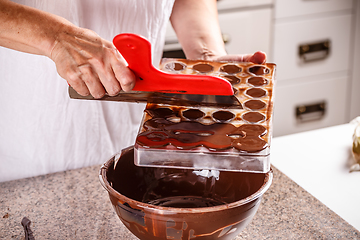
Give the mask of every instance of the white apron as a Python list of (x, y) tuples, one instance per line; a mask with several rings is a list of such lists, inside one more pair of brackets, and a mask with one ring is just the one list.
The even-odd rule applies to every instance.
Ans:
[[(103, 163), (121, 149), (134, 144), (145, 104), (97, 101), (75, 100), (68, 98), (68, 84), (56, 72), (55, 64), (48, 58), (19, 52), (0, 47), (0, 181), (5, 181), (72, 169)], [(160, 61), (165, 35), (165, 28), (172, 10), (174, 0), (64, 0), (58, 1), (36, 0), (16, 0), (21, 3), (64, 17), (80, 27), (92, 29), (105, 39), (111, 41), (115, 35), (124, 32), (131, 32), (139, 34), (145, 37), (152, 43), (153, 62), (156, 67)]]

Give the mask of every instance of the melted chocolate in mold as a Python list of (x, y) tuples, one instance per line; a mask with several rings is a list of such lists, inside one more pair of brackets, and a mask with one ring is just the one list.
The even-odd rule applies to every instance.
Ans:
[(174, 111), (169, 108), (156, 108), (154, 109), (146, 109), (146, 110), (150, 115), (151, 116), (157, 118), (164, 118), (172, 116), (174, 116)]
[(221, 76), (227, 80), (233, 85), (237, 84), (241, 81), (238, 77), (234, 76)]
[(262, 114), (258, 112), (249, 112), (244, 114), (243, 113), (242, 118), (246, 121), (252, 123), (257, 123), (262, 121), (265, 120), (265, 116)]
[(258, 100), (250, 100), (244, 103), (244, 105), (248, 108), (254, 110), (258, 110), (263, 109), (266, 105), (267, 104), (262, 101)]
[(181, 71), (185, 69), (186, 67), (183, 63), (173, 62), (169, 63), (167, 63), (164, 68), (169, 71)]
[(187, 110), (182, 112), (182, 115), (186, 118), (191, 120), (195, 120), (201, 118), (205, 116), (205, 113), (198, 109), (189, 109)]
[[(246, 152), (258, 152), (268, 147), (267, 142), (261, 137), (267, 134), (267, 130), (264, 126), (253, 124), (244, 124), (237, 127), (229, 123), (235, 116), (232, 112), (223, 110), (213, 113), (212, 116), (206, 116), (204, 112), (199, 109), (194, 108), (194, 104), (191, 108), (181, 107), (181, 109), (174, 106), (168, 108), (171, 110), (162, 110), (154, 112), (147, 110), (153, 118), (143, 124), (143, 132), (138, 135), (137, 143), (146, 148), (158, 148), (163, 149), (170, 145), (170, 148), (189, 150), (201, 147), (207, 148), (211, 151), (222, 151), (230, 149), (235, 149)], [(191, 66), (195, 72), (194, 74), (208, 73), (220, 67), (219, 71), (222, 77), (226, 79), (233, 85), (241, 83), (241, 78), (230, 74), (234, 74), (243, 71), (239, 76), (246, 78), (251, 74), (259, 76), (247, 78), (247, 83), (255, 87), (249, 89), (242, 85), (234, 88), (234, 96), (218, 96), (192, 95), (183, 95), (181, 99), (185, 102), (191, 102), (192, 100), (196, 102), (206, 101), (211, 99), (219, 110), (222, 108), (221, 104), (232, 104), (232, 97), (238, 100), (238, 97), (245, 95), (255, 98), (260, 98), (268, 95), (271, 96), (271, 89), (268, 91), (259, 87), (269, 84), (269, 80), (261, 76), (270, 73), (270, 68), (262, 65), (254, 65), (242, 68), (232, 64), (220, 64), (203, 62), (201, 63), (193, 62), (188, 66), (185, 62), (185, 68)], [(256, 111), (265, 108), (271, 109), (271, 102), (265, 102), (258, 99), (254, 99), (244, 102), (246, 108), (253, 110), (238, 117), (237, 121), (245, 121), (251, 123), (258, 123), (266, 120), (266, 115)], [(175, 71), (182, 67), (173, 65)], [(179, 121), (171, 121), (172, 116)], [(201, 118), (201, 123), (196, 121)], [(239, 109), (243, 109), (241, 105)]]
[(225, 65), (220, 68), (221, 73), (222, 72), (225, 72), (229, 74), (235, 74), (241, 72), (242, 69), (241, 68), (237, 66), (232, 64), (227, 64), (229, 65)]
[(266, 128), (260, 125), (248, 124), (244, 124), (231, 133), (230, 136), (233, 136), (237, 134), (240, 136), (236, 137), (233, 143), (237, 149), (242, 150), (248, 152), (256, 152), (260, 150), (258, 149), (264, 149), (268, 146), (267, 142), (262, 139), (261, 136), (265, 135), (267, 132)]
[(160, 132), (153, 132), (149, 134), (146, 136), (150, 139), (152, 139), (152, 141), (164, 141), (167, 137), (168, 136), (164, 133)]
[(260, 148), (261, 149), (265, 149), (267, 146), (267, 142), (257, 136), (247, 136), (249, 137), (242, 138), (234, 142), (235, 148), (248, 152), (258, 152)]
[(262, 86), (267, 84), (268, 82), (268, 80), (262, 77), (252, 77), (248, 79), (248, 83), (254, 86)]
[(267, 130), (264, 126), (260, 125), (250, 124), (245, 124), (239, 127), (239, 129), (240, 131), (244, 131), (245, 132), (249, 135), (256, 136), (265, 136), (263, 135), (267, 134)]
[(246, 136), (262, 136), (266, 134), (267, 133), (267, 129), (263, 126), (262, 125), (250, 124), (244, 124), (242, 125), (235, 130), (237, 131), (232, 132), (231, 135), (239, 135), (243, 137)]
[(254, 98), (258, 98), (266, 96), (266, 92), (267, 93), (264, 89), (258, 88), (250, 88), (252, 89), (248, 89), (246, 92), (246, 94)]
[(235, 116), (234, 114), (228, 111), (218, 111), (214, 113), (213, 113), (212, 117), (216, 120), (220, 122), (224, 122), (232, 120)]
[(212, 65), (208, 64), (200, 63), (202, 64), (197, 64), (193, 66), (193, 69), (201, 73), (206, 73), (211, 72), (215, 69), (214, 68)]
[(264, 75), (269, 73), (270, 71), (270, 69), (266, 67), (262, 66), (252, 66), (254, 67), (250, 67), (248, 70), (249, 72), (254, 74), (257, 75)]
[[(235, 148), (241, 151), (250, 152), (257, 152), (267, 148), (267, 143), (260, 137), (266, 133), (262, 126), (254, 125), (248, 125), (237, 127), (228, 123), (216, 123), (209, 125), (205, 125), (198, 122), (190, 121), (175, 123), (165, 119), (153, 118), (145, 122), (143, 126), (145, 131), (139, 134), (137, 138), (137, 143), (143, 147), (152, 148), (163, 148), (170, 144), (179, 149), (190, 150), (202, 146), (207, 148), (212, 151), (220, 151)], [(219, 117), (226, 119), (228, 113), (233, 114), (225, 111), (218, 111), (222, 112)], [(234, 137), (235, 135), (239, 135), (239, 137)]]

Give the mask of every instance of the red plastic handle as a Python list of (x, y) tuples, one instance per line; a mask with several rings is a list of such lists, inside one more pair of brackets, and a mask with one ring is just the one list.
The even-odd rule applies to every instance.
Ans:
[(135, 34), (126, 33), (117, 35), (113, 40), (113, 43), (128, 63), (129, 67), (137, 76), (137, 81), (133, 90), (138, 91), (149, 91), (171, 93), (191, 94), (212, 95), (233, 95), (234, 93), (230, 82), (224, 79), (207, 75), (174, 74), (167, 73), (157, 69), (152, 65), (151, 52), (151, 45), (149, 41), (143, 37)]

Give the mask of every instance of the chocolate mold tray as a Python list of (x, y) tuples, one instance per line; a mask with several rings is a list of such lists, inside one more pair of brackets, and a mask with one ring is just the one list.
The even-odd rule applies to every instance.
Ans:
[[(160, 69), (177, 74), (208, 74), (228, 79), (234, 89), (234, 97), (237, 103), (230, 106), (225, 106), (221, 103), (213, 106), (190, 106), (186, 104), (175, 105), (166, 103), (148, 103), (144, 112), (142, 123), (135, 144), (135, 164), (142, 166), (185, 168), (256, 172), (268, 172), (270, 168), (270, 146), (272, 134), (273, 94), (275, 69), (275, 64), (268, 63), (260, 65), (251, 63), (235, 62), (223, 62), (195, 61), (180, 59), (163, 59)], [(223, 96), (212, 96), (216, 102)], [(194, 95), (193, 97), (201, 98), (206, 96)]]

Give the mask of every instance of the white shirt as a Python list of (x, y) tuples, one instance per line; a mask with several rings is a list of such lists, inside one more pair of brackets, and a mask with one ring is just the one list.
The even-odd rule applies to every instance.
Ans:
[[(103, 163), (120, 150), (134, 144), (144, 108), (144, 104), (96, 101), (70, 99), (68, 95), (68, 84), (56, 72), (55, 64), (47, 57), (32, 55), (0, 47), (0, 181), (5, 181), (72, 169)], [(62, 16), (79, 26), (91, 29), (107, 40), (111, 41), (115, 35), (125, 32), (137, 33), (147, 38), (152, 44), (153, 63), (156, 67), (160, 60), (165, 36), (165, 29), (175, 0), (67, 0), (57, 1), (35, 0), (31, 1), (19, 0), (17, 2)]]

